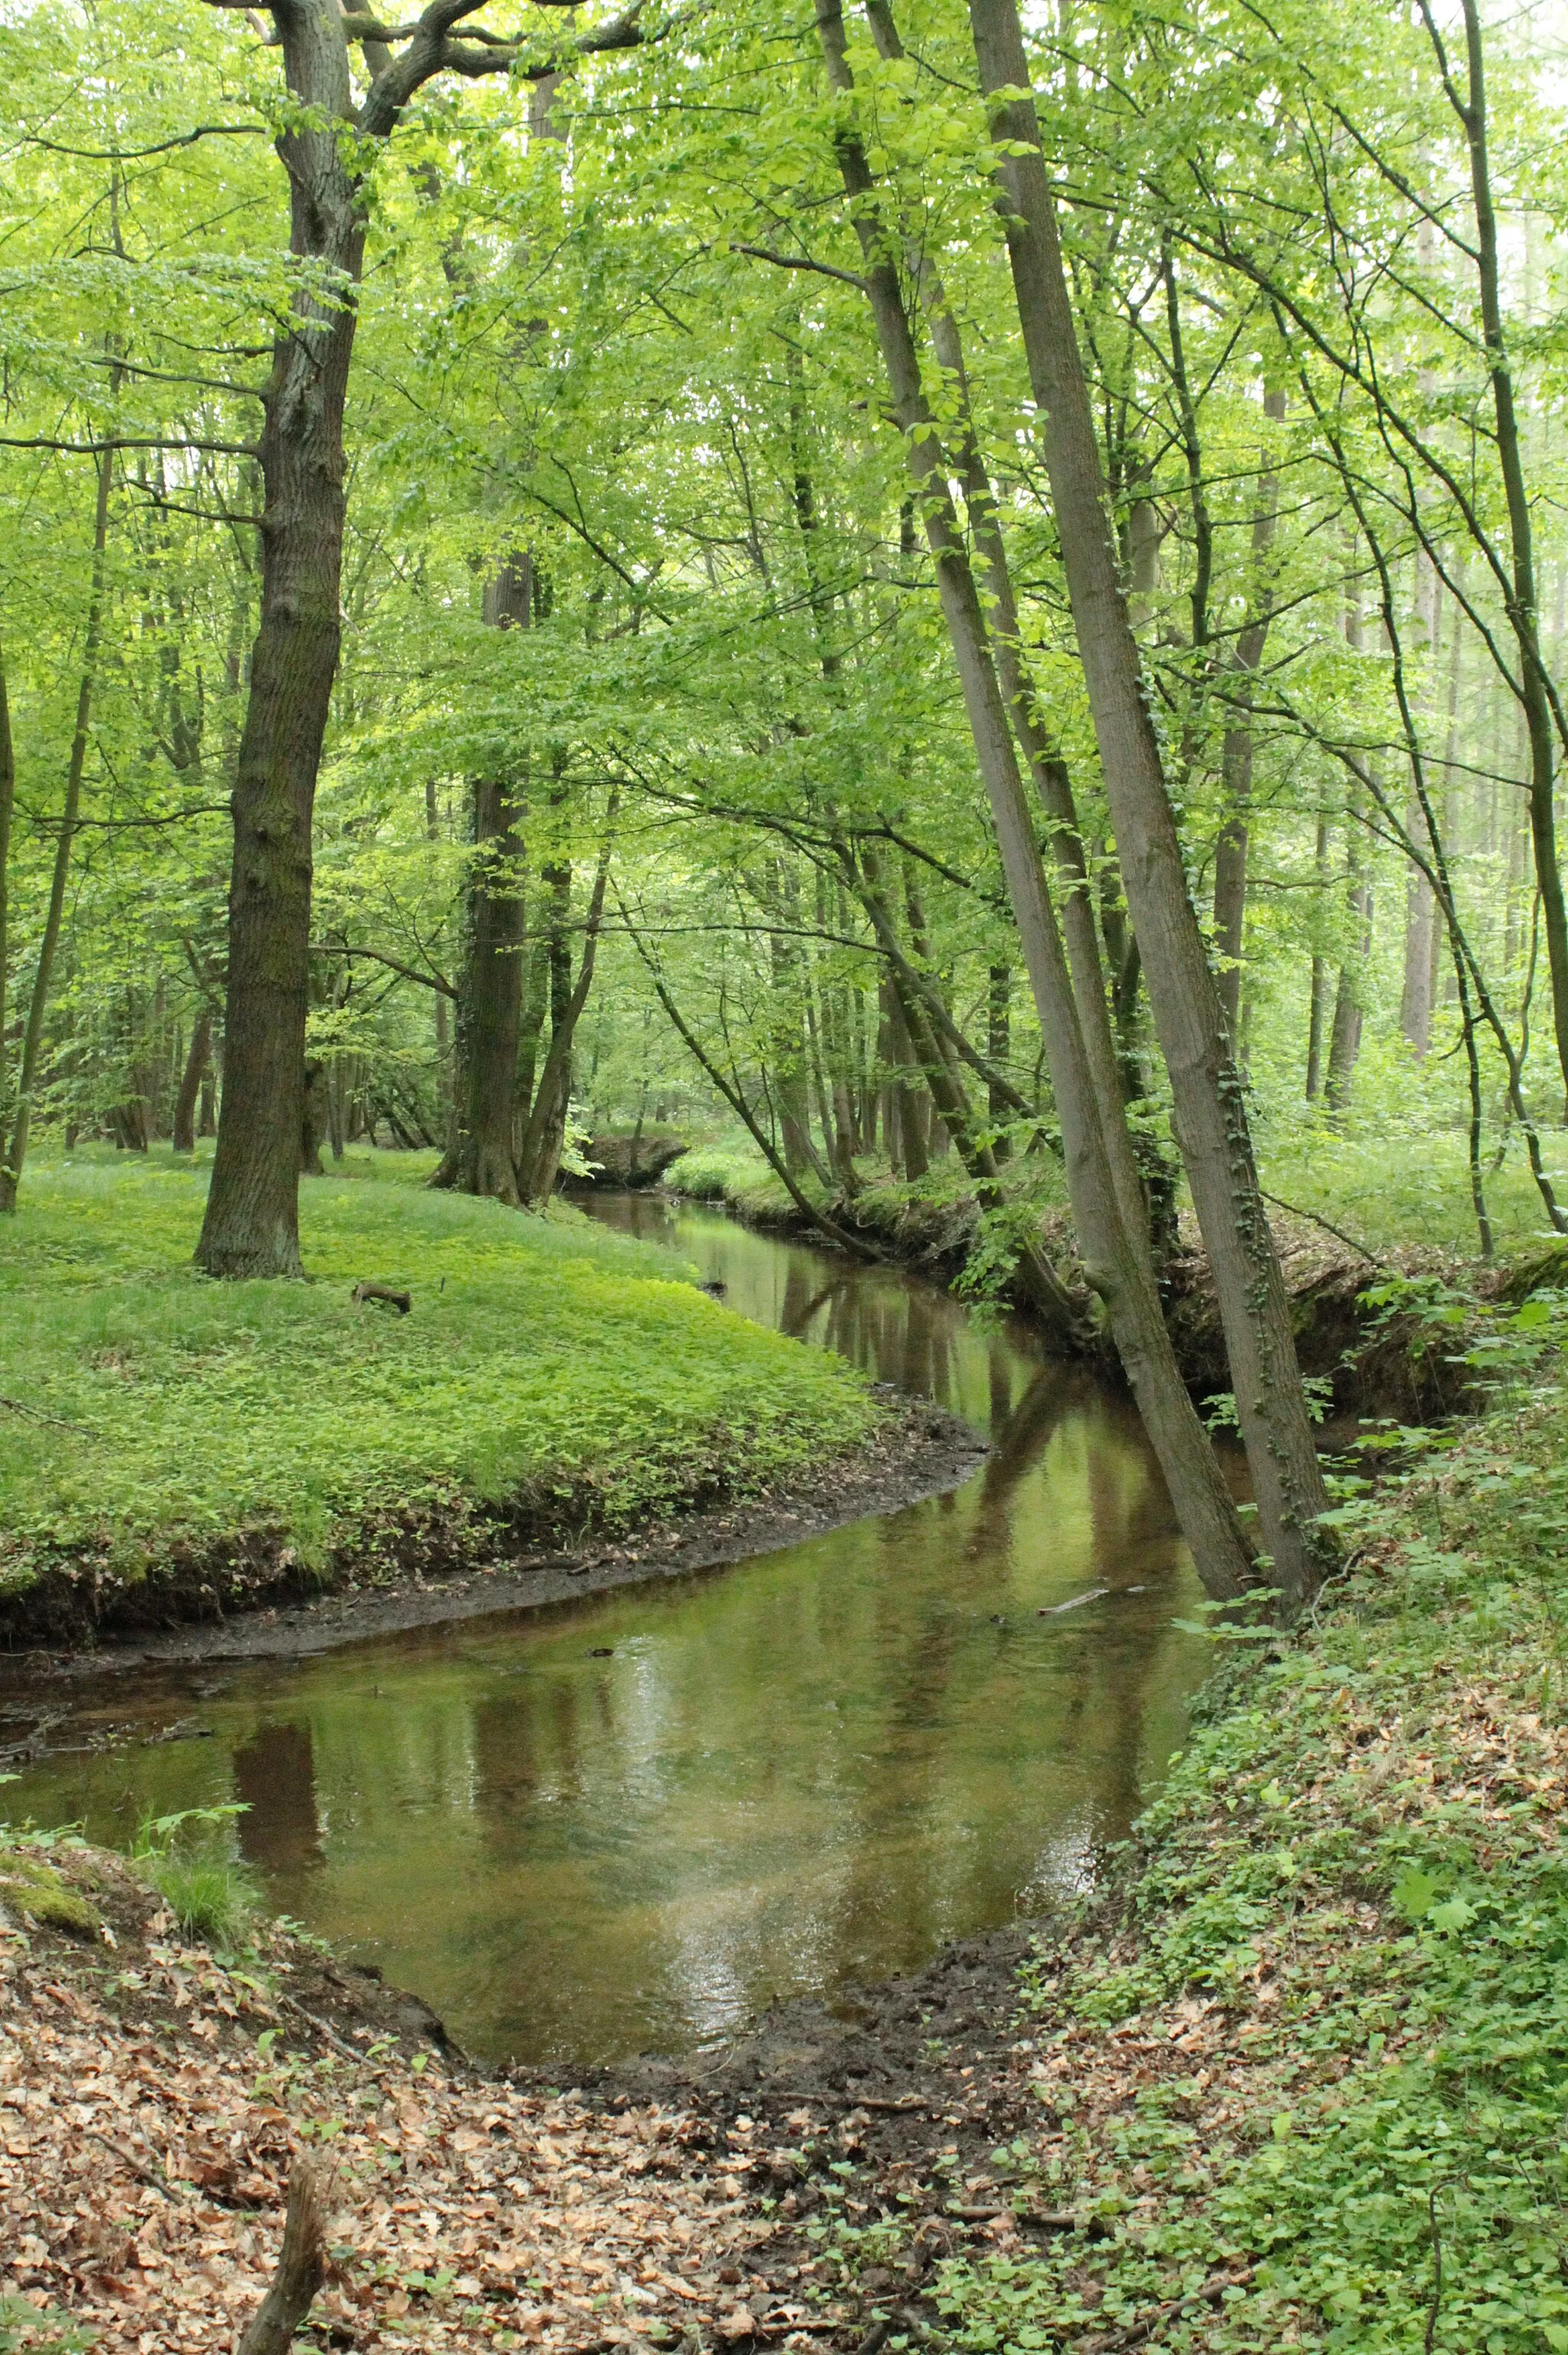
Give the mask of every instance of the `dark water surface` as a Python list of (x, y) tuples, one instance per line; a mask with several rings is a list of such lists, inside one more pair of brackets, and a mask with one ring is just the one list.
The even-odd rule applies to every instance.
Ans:
[[(515, 1614), (386, 1637), (305, 1661), (151, 1672), (103, 1680), (76, 1722), (121, 1729), (113, 1748), (43, 1760), (4, 1792), (5, 1812), (123, 1842), (142, 1815), (240, 1799), (236, 1838), (275, 1906), (424, 1998), (473, 2052), (578, 2066), (723, 2034), (779, 1997), (824, 1992), (921, 1964), (944, 1939), (993, 1926), (1085, 1884), (1183, 1736), (1184, 1700), (1204, 1668), (1203, 1646), (1171, 1627), (1199, 1590), (1132, 1408), (1088, 1374), (1047, 1359), (1025, 1327), (981, 1334), (958, 1305), (917, 1281), (747, 1231), (720, 1214), (628, 1195), (595, 1203), (595, 1216), (673, 1250), (726, 1285), (728, 1305), (955, 1410), (989, 1435), (994, 1453), (961, 1490), (744, 1563), (535, 1614)], [(210, 1738), (167, 1740), (181, 1720)]]

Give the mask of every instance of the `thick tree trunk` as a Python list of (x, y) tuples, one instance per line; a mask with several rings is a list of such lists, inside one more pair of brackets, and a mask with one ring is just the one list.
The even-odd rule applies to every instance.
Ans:
[[(210, 1274), (233, 1278), (300, 1274), (297, 1208), (309, 973), (314, 796), (340, 645), (340, 585), (346, 469), (342, 424), (366, 230), (362, 205), (346, 163), (341, 133), (353, 113), (346, 39), (340, 17), (310, 0), (276, 13), (289, 92), (311, 114), (277, 139), (291, 187), (291, 253), (314, 266), (275, 344), (260, 451), (264, 494), (261, 617), (231, 802), (234, 827), (225, 1020), (225, 1080), (211, 1184), (196, 1262)], [(330, 301), (321, 292), (324, 277), (335, 282)]]
[(1270, 1576), (1290, 1611), (1315, 1587), (1329, 1551), (1316, 1525), (1328, 1502), (1296, 1360), (1288, 1303), (1259, 1187), (1242, 1087), (1191, 900), (1102, 496), (1098, 450), (1084, 382), (1015, 0), (968, 0), (976, 56), (997, 142), (1007, 237), (1032, 391), (1042, 415), (1044, 453), (1072, 612), (1126, 890), (1172, 1090), (1177, 1129), (1215, 1285)]
[(63, 917), (66, 887), (78, 824), (101, 629), (108, 516), (113, 468), (112, 452), (99, 456), (91, 573), (83, 643), (82, 666), (62, 810), (51, 874), (50, 890), (24, 1037), (9, 1146), (0, 1174), (0, 1214), (15, 1212), (25, 1162), (46, 1010)]
[(212, 1017), (210, 1009), (203, 1005), (197, 1012), (175, 1107), (172, 1135), (173, 1150), (177, 1153), (195, 1152), (197, 1102), (208, 1075), (211, 1051)]
[[(875, 187), (860, 141), (840, 114), (836, 137), (837, 158), (867, 264), (864, 280), (887, 371), (892, 410), (904, 434), (916, 505), (935, 565), (939, 591), (1052, 1076), (1075, 1220), (1086, 1272), (1104, 1298), (1121, 1357), (1201, 1577), (1212, 1595), (1235, 1595), (1248, 1582), (1250, 1559), (1231, 1499), (1176, 1367), (1144, 1241), (1141, 1255), (1122, 1215), (1068, 968), (1034, 835), (977, 591), (948, 490), (944, 453), (922, 387), (920, 368), (898, 277), (875, 214)], [(831, 81), (844, 97), (852, 91), (838, 0), (816, 0), (817, 25)], [(1120, 1091), (1112, 1078), (1114, 1109), (1120, 1117)]]

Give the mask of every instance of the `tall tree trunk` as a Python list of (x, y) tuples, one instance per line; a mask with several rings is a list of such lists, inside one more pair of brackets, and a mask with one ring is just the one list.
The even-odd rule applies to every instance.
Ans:
[[(1277, 476), (1266, 464), (1260, 477), (1252, 530), (1252, 613), (1237, 638), (1228, 674), (1230, 708), (1221, 744), (1221, 794), (1224, 814), (1215, 847), (1213, 917), (1219, 996), (1232, 1039), (1238, 1037), (1248, 877), (1249, 836), (1253, 763), (1253, 691), (1270, 626), (1271, 584), (1266, 574), (1277, 513)], [(1264, 416), (1278, 423), (1286, 413), (1284, 391), (1264, 390)]]
[(1359, 825), (1352, 809), (1348, 831), (1346, 887), (1350, 946), (1341, 961), (1334, 1007), (1324, 1091), (1325, 1103), (1331, 1115), (1340, 1114), (1348, 1107), (1361, 1037), (1366, 970), (1371, 950), (1372, 912), (1371, 888)]
[(234, 827), (225, 1017), (225, 1080), (212, 1178), (196, 1260), (209, 1274), (237, 1277), (300, 1274), (297, 1209), (309, 978), (314, 796), (340, 645), (340, 574), (346, 498), (343, 419), (366, 232), (363, 207), (347, 165), (344, 133), (353, 115), (347, 42), (341, 18), (318, 0), (301, 0), (274, 16), (294, 117), (276, 143), (291, 185), (291, 253), (308, 265), (265, 387), (260, 458), (265, 496), (261, 541), (261, 609), (231, 802)]
[(610, 866), (617, 796), (613, 791), (605, 818), (605, 835), (583, 926), (583, 943), (576, 980), (556, 1023), (518, 1156), (518, 1185), (522, 1200), (538, 1205), (549, 1200), (558, 1176), (571, 1098), (572, 1046), (577, 1027), (592, 988)]
[(897, 1071), (889, 1092), (892, 1116), (890, 1136), (890, 1159), (895, 1161), (897, 1173), (911, 1183), (924, 1178), (929, 1171), (928, 1097), (912, 1076), (917, 1061), (898, 992), (891, 975), (884, 979), (891, 1062)]
[(196, 1138), (196, 1119), (198, 1098), (208, 1073), (211, 1051), (212, 1017), (210, 1009), (203, 1003), (197, 1011), (175, 1106), (172, 1128), (172, 1143), (175, 1153), (194, 1153)]
[(1512, 375), (1503, 326), (1497, 220), (1490, 178), (1483, 28), (1479, 0), (1461, 0), (1467, 55), (1467, 88), (1462, 95), (1453, 77), (1428, 0), (1420, 0), (1421, 11), (1436, 50), (1448, 98), (1466, 133), (1477, 231), (1477, 263), (1484, 340), (1492, 390), (1498, 452), (1509, 526), (1511, 576), (1505, 589), (1505, 608), (1519, 653), (1520, 691), (1530, 746), (1530, 815), (1560, 1068), (1568, 1089), (1568, 914), (1557, 851), (1554, 803), (1556, 741), (1562, 732), (1561, 706), (1554, 715), (1550, 682), (1541, 645), (1531, 516)]
[[(1305, 1097), (1308, 1103), (1316, 1102), (1321, 1090), (1324, 1033), (1329, 1008), (1329, 968), (1328, 957), (1315, 944), (1311, 961), (1311, 988)], [(1329, 830), (1327, 816), (1320, 812), (1317, 823), (1315, 868), (1317, 885), (1317, 900), (1314, 921), (1315, 930), (1321, 925), (1329, 881), (1328, 863)]]
[[(446, 994), (439, 989), (433, 993), (438, 1102), (443, 1126), (451, 1139), (455, 1103), (452, 1065), (449, 1009)], [(427, 839), (433, 845), (441, 840), (441, 826), (434, 776), (427, 774), (424, 790)], [(334, 1128), (334, 1157), (342, 1158), (338, 1132)]]
[[(1237, 1594), (1249, 1578), (1248, 1554), (1229, 1494), (1176, 1368), (1146, 1246), (1141, 1258), (1121, 1214), (1065, 958), (1029, 815), (976, 588), (947, 485), (944, 456), (922, 386), (920, 367), (899, 279), (876, 213), (877, 194), (862, 144), (842, 108), (834, 129), (837, 159), (867, 265), (863, 278), (886, 368), (893, 413), (903, 433), (915, 501), (935, 565), (939, 593), (1052, 1075), (1080, 1245), (1090, 1278), (1104, 1297), (1116, 1343), (1202, 1579), (1212, 1594)], [(817, 25), (830, 80), (842, 98), (853, 91), (838, 0), (816, 0)]]
[(46, 1010), (63, 916), (65, 892), (79, 817), (101, 630), (108, 517), (113, 466), (112, 451), (99, 454), (91, 581), (83, 642), (82, 666), (61, 816), (52, 868), (49, 896), (25, 1031), (9, 1146), (0, 1174), (0, 1214), (15, 1212), (26, 1156)]
[(982, 88), (989, 96), (1007, 238), (1033, 395), (1043, 418), (1043, 448), (1072, 608), (1127, 895), (1173, 1094), (1177, 1131), (1214, 1280), (1269, 1572), (1289, 1611), (1314, 1589), (1330, 1550), (1317, 1524), (1328, 1503), (1294, 1345), (1288, 1300), (1260, 1192), (1242, 1087), (1193, 907), (1102, 496), (1098, 448), (1082, 367), (1015, 0), (968, 0)]
[(3, 646), (0, 646), (0, 1134), (4, 1134), (4, 1124), (8, 1109), (7, 1084), (7, 985), (9, 945), (9, 859), (15, 802), (16, 766)]
[[(992, 964), (988, 972), (987, 1053), (989, 1060), (996, 1067), (1005, 1066), (1010, 1055), (1010, 1009), (1012, 981), (1011, 968), (1004, 964)], [(988, 1086), (987, 1107), (992, 1122), (999, 1126), (1008, 1117), (1008, 1107), (997, 1085), (994, 1082)], [(998, 1163), (1005, 1161), (1008, 1148), (1006, 1137), (996, 1137), (992, 1146)]]
[[(464, 953), (457, 1007), (457, 1109), (453, 1139), (432, 1181), (432, 1185), (517, 1205), (519, 1198), (514, 1144), (526, 911), (522, 874), (524, 846), (519, 826), (524, 803), (517, 781), (498, 761), (496, 773), (472, 783), (474, 848), (464, 899)], [(526, 554), (511, 558), (485, 586), (484, 619), (496, 628), (528, 628), (532, 619), (532, 563)]]

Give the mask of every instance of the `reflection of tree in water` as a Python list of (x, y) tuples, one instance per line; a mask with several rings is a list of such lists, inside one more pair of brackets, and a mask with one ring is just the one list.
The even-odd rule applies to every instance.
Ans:
[(313, 1736), (309, 1723), (289, 1721), (261, 1724), (232, 1755), (233, 1792), (246, 1811), (236, 1818), (239, 1844), (244, 1860), (270, 1878), (283, 1878), (323, 1862), (317, 1816)]
[[(613, 1712), (604, 1690), (607, 1679), (596, 1677), (588, 1685), (571, 1675), (544, 1675), (508, 1679), (475, 1703), (472, 1714), (475, 1810), (483, 1826), (492, 1855), (507, 1860), (527, 1859), (538, 1809), (546, 1795), (563, 1810), (581, 1801), (594, 1760), (603, 1773), (601, 1744), (615, 1741)], [(597, 1694), (596, 1725), (585, 1728), (583, 1719), (587, 1690)]]

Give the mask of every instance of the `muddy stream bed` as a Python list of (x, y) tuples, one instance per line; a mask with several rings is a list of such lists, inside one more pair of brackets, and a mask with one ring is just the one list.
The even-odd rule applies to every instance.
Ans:
[(1127, 1400), (1082, 1369), (1049, 1359), (1023, 1324), (982, 1332), (962, 1305), (919, 1280), (750, 1231), (720, 1213), (627, 1194), (592, 1201), (595, 1216), (671, 1250), (724, 1289), (728, 1305), (957, 1413), (988, 1437), (991, 1453), (955, 1492), (861, 1519), (719, 1572), (687, 1574), (554, 1605), (420, 1626), (302, 1659), (150, 1666), (75, 1679), (59, 1744), (5, 1788), (4, 1813), (125, 1845), (142, 1817), (239, 1801), (232, 1837), (275, 1908), (424, 1999), (476, 2057), (579, 2070), (731, 2036), (774, 2000), (846, 2001), (854, 1987), (920, 1967), (948, 1940), (996, 1929), (1087, 1884), (1183, 1736), (1186, 1698), (1206, 1669), (1206, 1646), (1172, 1626), (1199, 1596), (1157, 1467)]

